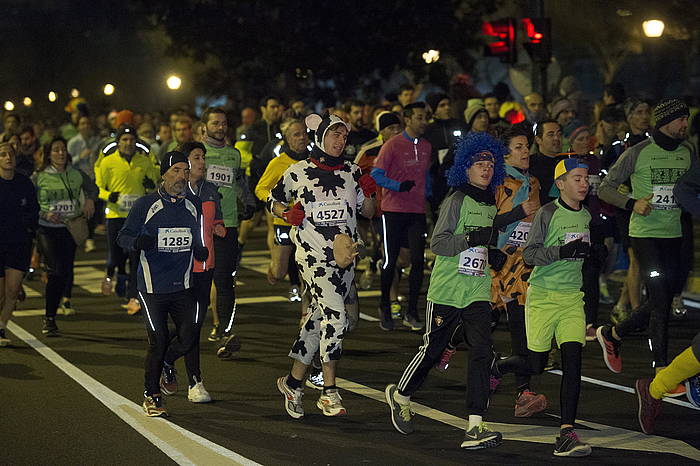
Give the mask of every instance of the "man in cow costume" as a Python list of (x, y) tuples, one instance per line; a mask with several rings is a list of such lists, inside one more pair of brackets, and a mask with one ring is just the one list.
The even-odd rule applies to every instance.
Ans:
[(342, 341), (347, 331), (348, 325), (345, 302), (354, 279), (354, 263), (358, 239), (356, 227), (358, 212), (370, 219), (375, 209), (374, 198), (377, 186), (370, 176), (362, 175), (358, 165), (343, 160), (343, 154), (350, 126), (335, 115), (321, 116), (312, 113), (306, 119), (307, 127), (315, 132), (315, 144), (308, 159), (290, 166), (270, 194), (266, 208), (292, 225), (291, 237), (296, 247), (295, 258), (302, 278), (311, 296), (309, 311), (289, 354), (294, 361), (290, 374), (277, 379), (277, 386), (284, 398), (285, 409), (292, 418), (298, 419), (304, 416), (302, 400), (305, 375), (316, 351), (320, 350), (324, 382), (324, 389), (316, 405), (327, 416), (346, 415), (335, 381), (336, 365), (342, 354)]

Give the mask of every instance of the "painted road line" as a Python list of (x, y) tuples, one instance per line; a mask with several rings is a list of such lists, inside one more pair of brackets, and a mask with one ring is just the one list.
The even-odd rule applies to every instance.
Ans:
[(72, 364), (14, 322), (9, 322), (8, 329), (85, 389), (89, 393), (178, 464), (183, 465), (209, 464), (216, 465), (243, 465), (257, 466), (257, 463), (164, 419), (146, 417), (139, 405), (113, 391)]
[[(597, 385), (633, 394), (636, 392), (634, 388), (621, 385), (597, 379), (581, 375), (581, 380), (587, 382)], [(700, 409), (689, 402), (682, 401), (671, 397), (666, 397), (661, 400), (663, 401), (672, 404), (696, 410), (700, 410)], [(550, 370), (549, 373), (562, 376), (561, 370)]]
[[(587, 430), (583, 435), (585, 440), (595, 447), (611, 448), (620, 450), (643, 451), (657, 453), (669, 453), (682, 456), (700, 462), (700, 450), (693, 447), (682, 441), (659, 436), (649, 435), (616, 427), (576, 419), (577, 423), (596, 430)], [(534, 425), (498, 423), (489, 421), (489, 427), (502, 433), (505, 440), (510, 440), (537, 443), (554, 444), (554, 438), (559, 434), (560, 428)], [(462, 418), (443, 412), (415, 402), (411, 402), (411, 408), (417, 414), (463, 430), (466, 426), (466, 420)], [(384, 392), (341, 378), (336, 378), (336, 385), (343, 389), (381, 402), (386, 403)], [(387, 410), (387, 422), (390, 423), (389, 416)]]

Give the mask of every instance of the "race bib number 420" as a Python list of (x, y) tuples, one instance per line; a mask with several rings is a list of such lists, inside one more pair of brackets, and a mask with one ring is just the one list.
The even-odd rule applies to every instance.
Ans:
[(219, 165), (208, 165), (207, 171), (206, 180), (218, 186), (232, 187), (233, 181), (233, 168), (231, 167)]
[(342, 200), (334, 200), (330, 201), (320, 201), (312, 203), (312, 217), (316, 226), (341, 226), (347, 224), (347, 212), (346, 201)]
[(673, 193), (673, 185), (653, 185), (651, 204), (654, 209), (667, 210), (679, 208)]
[(190, 228), (186, 227), (180, 228), (158, 228), (158, 238), (157, 240), (159, 252), (176, 253), (189, 251), (192, 244), (192, 237)]
[(512, 232), (509, 237), (507, 243), (509, 245), (513, 245), (519, 247), (524, 246), (528, 239), (529, 233), (531, 226), (531, 222), (525, 222), (521, 221)]
[(487, 248), (483, 247), (472, 247), (460, 253), (458, 272), (462, 274), (473, 276), (485, 276), (485, 269), (487, 262)]

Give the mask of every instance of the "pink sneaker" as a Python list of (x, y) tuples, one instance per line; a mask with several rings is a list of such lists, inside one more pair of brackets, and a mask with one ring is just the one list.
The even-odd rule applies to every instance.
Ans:
[(496, 377), (492, 375), (490, 375), (489, 379), (490, 393), (494, 393), (501, 382), (501, 379)]
[(546, 409), (547, 405), (547, 400), (545, 396), (541, 394), (537, 394), (528, 390), (524, 390), (516, 400), (514, 416), (517, 417), (529, 417)]
[(435, 366), (438, 370), (442, 371), (446, 371), (448, 368), (450, 360), (457, 350), (455, 349), (446, 348), (443, 352), (441, 356), (440, 360), (436, 366)]

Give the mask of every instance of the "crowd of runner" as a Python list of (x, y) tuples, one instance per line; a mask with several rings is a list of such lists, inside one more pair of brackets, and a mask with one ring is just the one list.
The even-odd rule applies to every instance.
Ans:
[[(528, 417), (547, 409), (547, 395), (536, 390), (537, 375), (559, 364), (562, 370), (560, 401), (561, 431), (553, 448), (556, 456), (586, 456), (592, 449), (573, 430), (581, 387), (582, 350), (587, 341), (600, 344), (603, 363), (614, 373), (622, 372), (623, 340), (640, 329), (649, 335), (652, 371), (636, 381), (639, 423), (644, 433), (653, 433), (663, 396), (685, 396), (700, 408), (700, 334), (677, 356), (668, 353), (668, 320), (686, 313), (681, 295), (693, 263), (692, 216), (700, 216), (700, 176), (697, 109), (677, 98), (652, 103), (625, 95), (621, 85), (607, 86), (601, 103), (589, 110), (574, 93), (546, 103), (538, 93), (525, 96), (522, 103), (496, 92), (458, 103), (445, 93), (431, 93), (406, 85), (394, 96), (374, 105), (355, 100), (317, 112), (307, 110), (304, 100), (265, 96), (255, 108), (243, 108), (237, 129), (229, 110), (212, 106), (197, 116), (183, 109), (167, 115), (123, 110), (93, 116), (85, 100), (75, 99), (65, 108), (71, 119), (61, 126), (15, 113), (4, 114), (0, 150), (0, 347), (11, 343), (7, 326), (18, 301), (24, 300), (23, 281), (41, 279), (45, 285), (42, 335), (60, 337), (57, 316), (77, 313), (71, 301), (76, 249), (95, 254), (95, 234), (105, 234), (108, 251), (101, 294), (121, 297), (126, 314), (142, 314), (148, 338), (143, 407), (148, 416), (167, 416), (163, 397), (178, 391), (177, 358), (184, 358), (190, 402), (211, 402), (200, 369), (200, 334), (210, 312), (213, 323), (206, 333), (220, 359), (232, 359), (242, 346), (236, 327), (236, 273), (252, 229), (265, 228), (270, 261), (266, 277), (271, 284), (289, 280), (289, 300), (300, 305), (299, 333), (290, 350), (292, 368), (275, 382), (291, 418), (302, 419), (304, 387), (320, 390), (317, 406), (328, 417), (348, 413), (335, 382), (344, 339), (359, 321), (358, 290), (379, 286), (378, 331), (392, 332), (398, 324), (424, 333), (421, 347), (385, 392), (393, 426), (404, 435), (415, 431), (411, 399), (433, 367), (444, 372), (459, 348), (468, 348), (464, 449), (496, 447), (503, 437), (485, 424), (490, 396), (507, 373), (515, 375), (514, 416)], [(503, 315), (507, 322), (512, 347), (494, 347), (491, 335)], [(608, 277), (625, 261), (627, 273), (617, 301), (608, 287)], [(614, 304), (609, 323), (599, 320), (599, 304)], [(426, 302), (421, 300), (426, 272), (430, 274)], [(398, 292), (406, 274), (407, 298)], [(169, 335), (168, 316), (177, 330)]]

